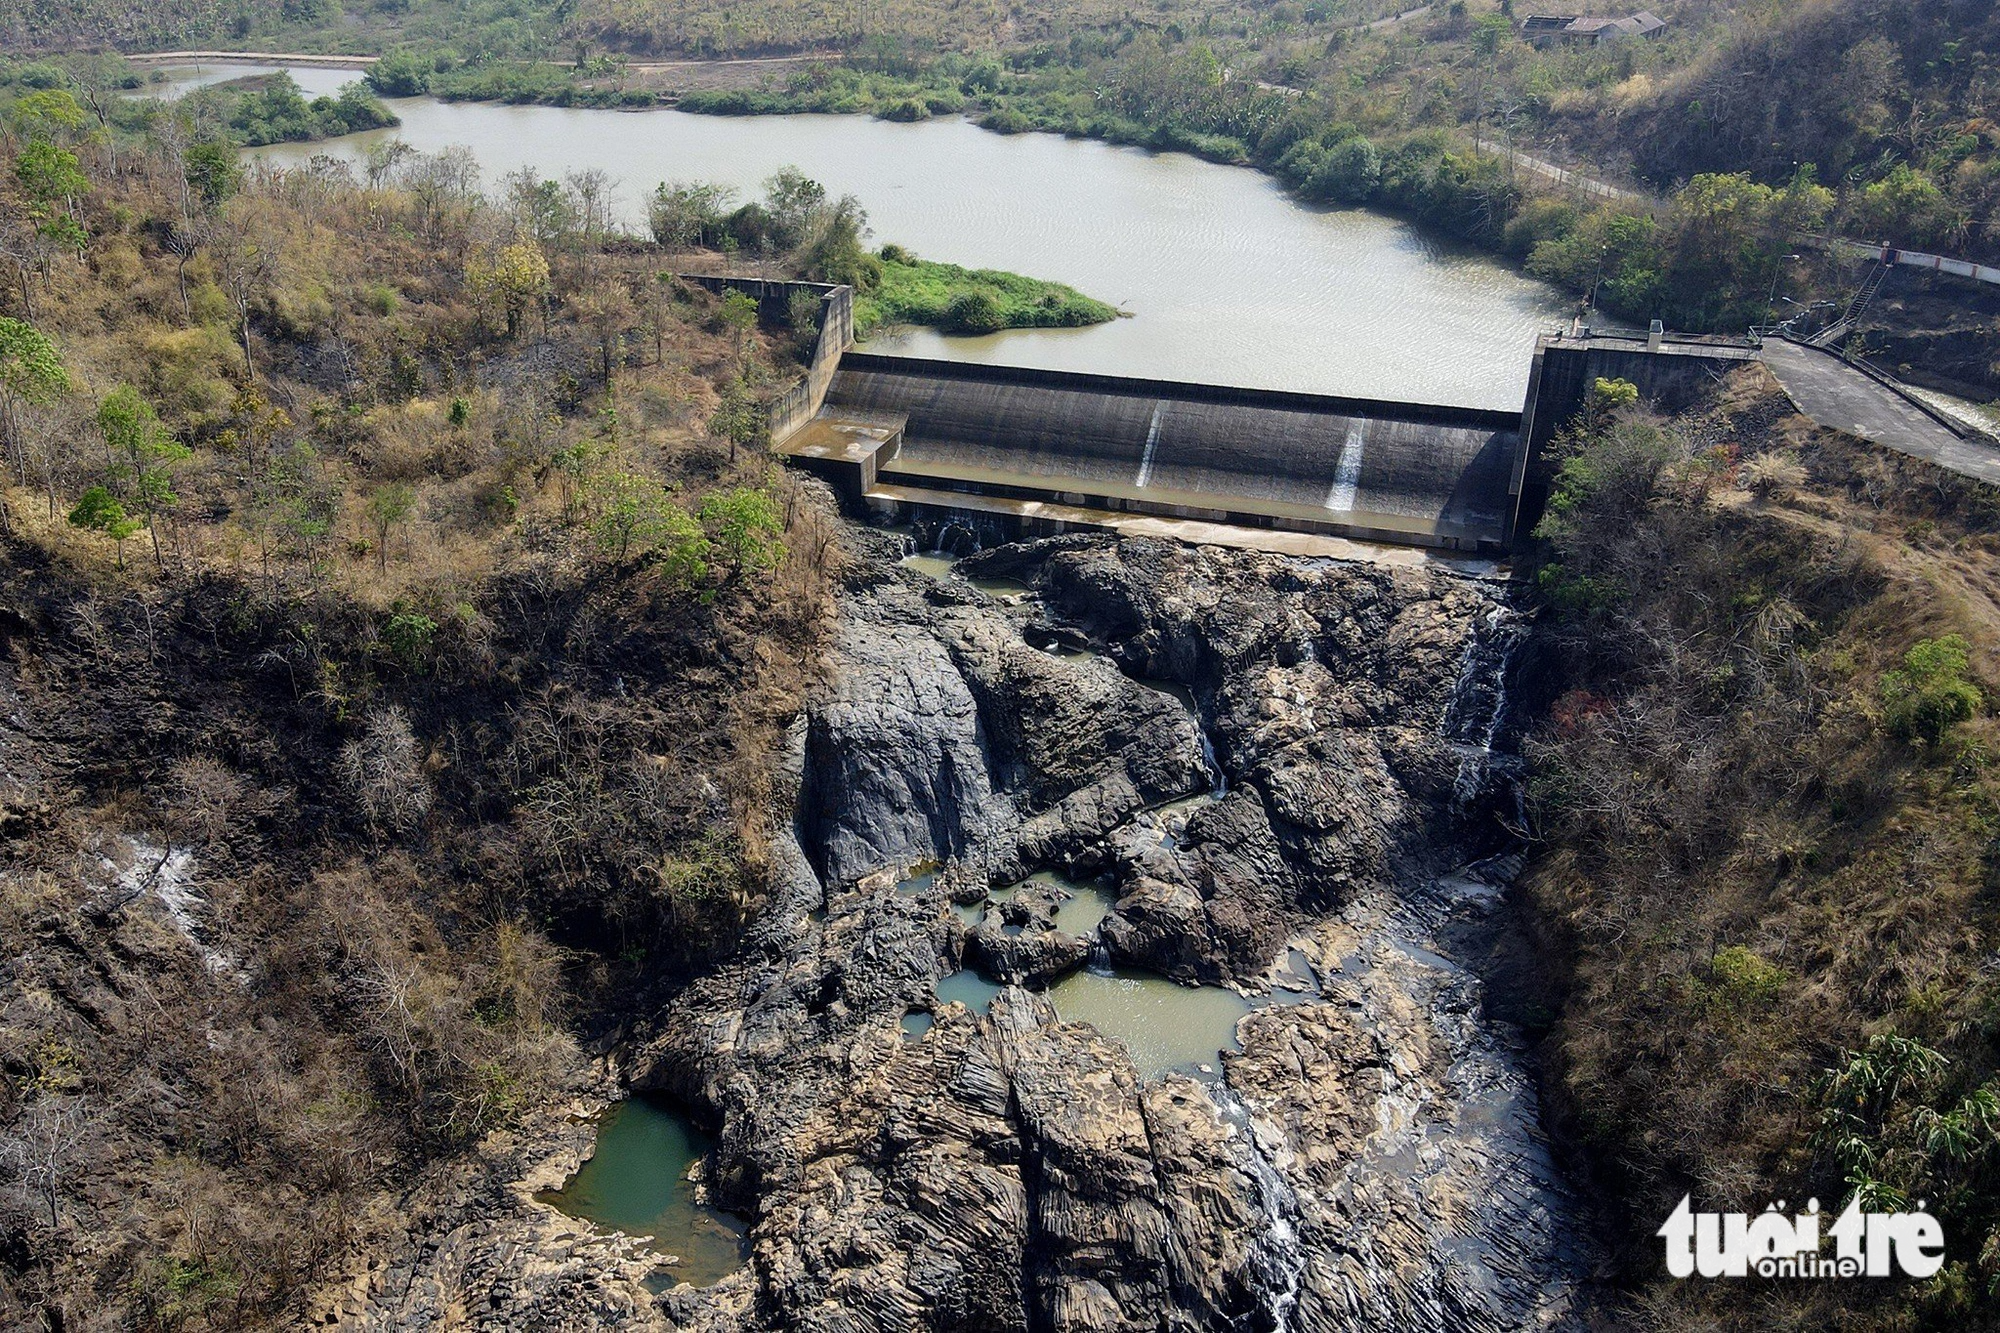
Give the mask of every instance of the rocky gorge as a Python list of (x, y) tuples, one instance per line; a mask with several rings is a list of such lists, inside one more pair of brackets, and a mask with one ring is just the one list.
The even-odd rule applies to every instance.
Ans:
[[(632, 1023), (613, 1052), (624, 1085), (673, 1099), (718, 1133), (697, 1188), (750, 1225), (749, 1262), (715, 1286), (672, 1286), (672, 1268), (531, 1201), (587, 1149), (587, 1125), (549, 1122), (519, 1135), (425, 1225), (432, 1233), (337, 1320), (386, 1326), (447, 1306), (482, 1326), (863, 1329), (1506, 1329), (1572, 1326), (1596, 1259), (1588, 1222), (1549, 1149), (1521, 1039), (1490, 1015), (1470, 960), (1508, 928), (1505, 883), (1518, 864), (1502, 710), (1517, 627), (1504, 586), (1450, 571), (1285, 557), (1143, 540), (1071, 537), (999, 547), (936, 577), (898, 565), (904, 539), (856, 529), (828, 681), (789, 735), (793, 827), (777, 840), (773, 898), (737, 954)], [(1244, 993), (1253, 1003), (1219, 1062), (1144, 1078), (1120, 1041), (1061, 1015), (1045, 985), (1079, 968), (1116, 966)], [(1029, 887), (982, 909), (988, 891), (1046, 868), (1104, 877), (1116, 904), (1088, 933), (1058, 926), (1059, 890)], [(938, 996), (938, 982), (965, 967), (1005, 984), (984, 1014)], [(610, 1083), (581, 1091), (577, 1110), (604, 1103)]]

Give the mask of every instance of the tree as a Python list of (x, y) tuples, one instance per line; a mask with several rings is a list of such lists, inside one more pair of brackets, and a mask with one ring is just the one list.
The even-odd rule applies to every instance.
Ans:
[(422, 749), (402, 708), (392, 705), (369, 712), (362, 734), (344, 745), (339, 760), (339, 773), (347, 792), (367, 822), (404, 835), (414, 830), (430, 811), (436, 795), (424, 768)]
[(69, 513), (67, 521), (73, 527), (102, 533), (116, 542), (118, 569), (124, 569), (123, 544), (143, 526), (128, 516), (122, 504), (103, 486), (92, 486), (84, 493), (76, 507)]
[(648, 223), (657, 244), (677, 248), (714, 248), (720, 246), (726, 233), (726, 217), (735, 200), (736, 192), (733, 188), (702, 182), (663, 182), (655, 188), (648, 210)]
[(770, 568), (783, 556), (783, 547), (776, 539), (783, 529), (781, 517), (773, 499), (765, 490), (753, 488), (736, 488), (713, 493), (703, 501), (697, 515), (717, 546), (731, 562), (737, 574)]
[(615, 278), (607, 278), (578, 293), (565, 303), (592, 333), (599, 347), (602, 376), (607, 386), (612, 385), (614, 365), (622, 350), (625, 335), (640, 316), (627, 288)]
[(5, 425), (9, 450), (13, 453), (20, 482), (26, 484), (26, 451), (20, 411), (21, 404), (48, 405), (70, 389), (70, 380), (58, 352), (46, 336), (27, 322), (0, 316), (0, 423)]
[(60, 246), (82, 252), (88, 236), (82, 221), (81, 202), (90, 185), (75, 154), (43, 140), (29, 144), (16, 159), (15, 175), (27, 204), (27, 213), (41, 236)]
[(736, 459), (738, 450), (758, 444), (768, 430), (768, 415), (741, 380), (728, 384), (722, 391), (721, 402), (707, 423), (709, 431), (714, 435), (729, 442), (732, 462)]
[(191, 457), (191, 452), (163, 429), (151, 404), (130, 385), (121, 385), (105, 398), (97, 414), (97, 422), (112, 453), (123, 458), (131, 480), (134, 499), (145, 520), (160, 569), (164, 574), (166, 567), (158, 530), (158, 516), (169, 513), (180, 503), (171, 483), (171, 468)]
[(183, 170), (194, 199), (202, 208), (212, 211), (218, 208), (236, 193), (241, 184), (241, 170), (234, 148), (225, 142), (209, 140), (189, 145), (183, 156)]
[(404, 521), (414, 509), (415, 496), (411, 487), (404, 483), (392, 482), (377, 490), (367, 502), (366, 512), (377, 533), (378, 543), (378, 568), (386, 574), (387, 549), (390, 533), (395, 525)]
[(35, 1097), (22, 1114), (17, 1129), (0, 1139), (0, 1162), (27, 1193), (38, 1196), (47, 1207), (50, 1228), (59, 1226), (59, 1202), (72, 1174), (87, 1157), (98, 1127), (99, 1112), (79, 1095), (57, 1095), (45, 1092)]
[(848, 195), (818, 213), (817, 223), (801, 257), (801, 270), (807, 277), (820, 282), (851, 285), (859, 291), (869, 290), (880, 284), (882, 273), (882, 261), (867, 253), (863, 243), (868, 233), (866, 212), (854, 196)]
[(504, 313), (507, 336), (517, 334), (521, 312), (532, 302), (538, 302), (546, 297), (550, 282), (550, 267), (540, 247), (532, 242), (518, 242), (501, 247), (487, 256), (473, 258), (466, 266), (466, 279), (476, 297), (484, 303), (498, 303)]
[(62, 89), (46, 89), (25, 94), (13, 106), (11, 119), (17, 133), (23, 140), (63, 145), (73, 142), (88, 128), (89, 118), (70, 92)]
[(1354, 135), (1342, 139), (1328, 147), (1320, 165), (1309, 178), (1306, 189), (1313, 198), (1344, 203), (1365, 203), (1375, 195), (1381, 176), (1381, 157), (1373, 143), (1365, 137)]
[(733, 333), (737, 346), (741, 348), (750, 332), (757, 324), (759, 309), (756, 299), (740, 291), (732, 290), (724, 293), (719, 313), (723, 323)]
[(250, 314), (253, 298), (271, 281), (280, 249), (260, 212), (253, 206), (261, 201), (245, 198), (218, 219), (217, 242), (211, 252), (223, 289), (229, 298), (236, 317), (238, 338), (247, 382), (254, 383), (255, 369), (252, 357)]
[(765, 205), (773, 221), (776, 242), (780, 248), (789, 249), (802, 243), (809, 236), (825, 205), (826, 193), (824, 186), (808, 177), (797, 166), (783, 166), (765, 182)]
[(596, 512), (592, 527), (600, 549), (615, 553), (615, 559), (622, 564), (635, 544), (644, 550), (660, 537), (668, 522), (668, 511), (676, 509), (660, 484), (652, 479), (625, 472), (609, 472), (592, 480), (590, 493)]

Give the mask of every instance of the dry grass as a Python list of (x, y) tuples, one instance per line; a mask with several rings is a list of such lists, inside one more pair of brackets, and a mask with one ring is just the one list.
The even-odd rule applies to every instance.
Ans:
[[(2000, 942), (1993, 892), (2000, 821), (2000, 732), (1990, 702), (2000, 698), (2000, 555), (1993, 494), (1794, 418), (1760, 370), (1730, 384), (1713, 410), (1672, 424), (1691, 453), (1725, 440), (1743, 449), (1746, 475), (1782, 474), (1759, 500), (1665, 490), (1625, 533), (1577, 538), (1671, 552), (1671, 578), (1628, 583), (1599, 630), (1624, 625), (1622, 655), (1578, 657), (1573, 687), (1536, 743), (1548, 844), (1525, 880), (1568, 970), (1568, 993), (1547, 1048), (1559, 1073), (1559, 1110), (1588, 1145), (1633, 1225), (1624, 1243), (1649, 1326), (1824, 1327), (1965, 1326), (1991, 1273), (1980, 1249), (2000, 1221), (1992, 1164), (1956, 1165), (1899, 1147), (1902, 1117), (1920, 1104), (1945, 1108), (1999, 1071), (2000, 988), (1988, 964)], [(1927, 1043), (1952, 1060), (1949, 1078), (1883, 1113), (1881, 1177), (1945, 1215), (1955, 1269), (1932, 1287), (1892, 1292), (1820, 1291), (1778, 1299), (1723, 1284), (1651, 1284), (1661, 1269), (1650, 1229), (1690, 1189), (1701, 1207), (1758, 1210), (1772, 1198), (1844, 1200), (1850, 1187), (1820, 1128), (1824, 1072), (1885, 1032)], [(1884, 727), (1883, 680), (1915, 642), (1962, 634), (1989, 707), (1937, 745), (1912, 745)]]

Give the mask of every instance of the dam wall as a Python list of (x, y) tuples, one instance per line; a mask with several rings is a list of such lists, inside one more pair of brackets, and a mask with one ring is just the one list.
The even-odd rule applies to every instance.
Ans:
[(1546, 452), (1553, 438), (1583, 410), (1597, 379), (1624, 379), (1637, 387), (1641, 400), (1668, 414), (1682, 409), (1728, 372), (1758, 355), (1749, 342), (1657, 336), (1585, 333), (1545, 336), (1538, 341), (1520, 425), (1522, 443), (1509, 486), (1516, 507), (1510, 529), (1523, 539), (1532, 531), (1546, 504), (1556, 466)]
[(1618, 334), (1547, 335), (1537, 345), (1522, 413), (923, 359), (853, 351), (852, 291), (846, 287), (737, 278), (688, 277), (710, 291), (750, 294), (766, 324), (788, 329), (797, 292), (820, 301), (819, 330), (805, 375), (770, 403), (771, 439), (791, 464), (825, 477), (851, 509), (897, 519), (955, 513), (1022, 533), (1120, 526), (1130, 516), (1489, 554), (1504, 551), (1531, 532), (1546, 503), (1555, 467), (1547, 446), (1584, 408), (1598, 379), (1625, 379), (1661, 411), (1677, 411), (1758, 351), (1747, 342)]
[(773, 441), (785, 438), (814, 418), (819, 413), (844, 353), (855, 343), (851, 286), (704, 275), (677, 275), (682, 281), (720, 295), (736, 291), (757, 300), (759, 322), (769, 329), (791, 329), (793, 297), (802, 291), (818, 302), (818, 330), (805, 375), (769, 403), (769, 431)]
[(819, 427), (831, 417), (893, 424), (872, 463), (881, 485), (1476, 551), (1503, 548), (1512, 516), (1508, 485), (1520, 440), (1521, 418), (1504, 412), (849, 353), (835, 374)]

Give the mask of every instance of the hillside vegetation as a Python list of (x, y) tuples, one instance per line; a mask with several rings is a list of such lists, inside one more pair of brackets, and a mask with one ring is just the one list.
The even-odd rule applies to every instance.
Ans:
[(480, 180), (463, 154), (387, 158), (361, 180), (324, 158), (302, 173), (240, 172), (234, 151), (179, 114), (160, 117), (143, 143), (15, 114), (0, 151), (0, 939), (0, 1323), (8, 1327), (300, 1328), (314, 1290), (403, 1224), (388, 1200), (580, 1076), (579, 1042), (638, 989), (673, 983), (732, 942), (762, 896), (771, 767), (824, 625), (832, 528), (769, 459), (761, 397), (797, 369), (740, 298), (721, 301), (662, 277), (658, 252), (609, 234), (601, 178)]
[[(2000, 78), (2000, 20), (1977, 0), (1914, 0), (1889, 24), (1873, 0), (1660, 0), (1664, 36), (1591, 48), (1530, 46), (1501, 0), (1454, 0), (1397, 22), (1395, 5), (1343, 0), (1187, 10), (1048, 3), (1025, 7), (719, 5), (710, 0), (585, 0), (576, 7), (542, 5), (262, 7), (250, 0), (201, 20), (228, 40), (289, 48), (396, 49), (370, 77), (378, 91), (582, 105), (645, 106), (667, 101), (709, 112), (840, 111), (913, 119), (967, 111), (1001, 132), (1046, 129), (1260, 165), (1313, 202), (1380, 205), (1517, 260), (1626, 321), (1729, 333), (1798, 308), (1775, 298), (1844, 300), (1860, 277), (1847, 261), (1800, 248), (1800, 233), (1830, 231), (1995, 260), (2000, 251), (2000, 134), (1990, 101)], [(628, 57), (740, 56), (774, 51), (841, 51), (843, 62), (815, 62), (763, 87), (677, 91), (670, 76), (633, 71)], [(121, 41), (151, 21), (122, 0), (98, 0), (22, 30), (22, 50)], [(1661, 205), (1572, 195), (1513, 151), (1574, 160), (1666, 197)]]
[[(1547, 957), (1563, 965), (1548, 1051), (1561, 1115), (1625, 1218), (1624, 1259), (1643, 1327), (1934, 1328), (1990, 1326), (2000, 1283), (2000, 915), (2000, 727), (1992, 713), (2000, 678), (2000, 494), (1809, 425), (1758, 368), (1742, 373), (1714, 405), (1665, 423), (1606, 405), (1576, 434), (1540, 535), (1545, 671), (1564, 683), (1530, 749), (1539, 848), (1525, 881)], [(1775, 1199), (1904, 1209), (1922, 1200), (1946, 1228), (1948, 1267), (1929, 1283), (1670, 1282), (1652, 1231), (1690, 1191), (1697, 1209), (1758, 1211)]]

